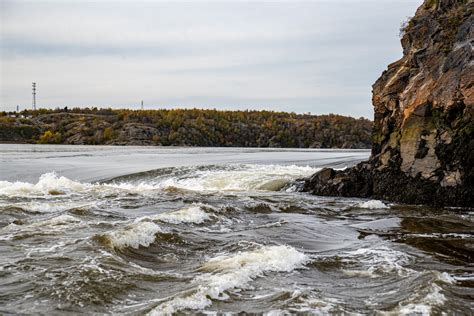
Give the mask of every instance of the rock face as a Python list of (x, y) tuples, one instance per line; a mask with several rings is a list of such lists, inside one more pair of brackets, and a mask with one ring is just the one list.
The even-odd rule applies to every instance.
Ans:
[(426, 0), (402, 30), (403, 58), (389, 65), (373, 86), (374, 123), (372, 153), (369, 161), (343, 171), (323, 170), (305, 181), (302, 190), (321, 195), (371, 197), (406, 203), (473, 207), (474, 189), (474, 125), (473, 118), (474, 96), (474, 61), (472, 56), (474, 39), (474, 2), (470, 0)]

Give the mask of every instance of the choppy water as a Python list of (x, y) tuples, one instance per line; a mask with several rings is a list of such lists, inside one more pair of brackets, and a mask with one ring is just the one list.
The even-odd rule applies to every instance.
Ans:
[[(354, 151), (207, 149), (167, 149), (2, 145), (0, 149), (2, 168), (0, 182), (0, 313), (115, 313), (160, 315), (177, 312), (236, 312), (282, 314), (300, 312), (325, 313), (352, 313), (435, 314), (446, 313), (472, 314), (474, 306), (474, 214), (471, 210), (449, 209), (432, 209), (420, 206), (407, 206), (355, 199), (320, 197), (280, 189), (298, 178), (310, 175), (324, 165), (343, 167), (368, 156), (367, 151)], [(99, 178), (103, 181), (84, 180)]]

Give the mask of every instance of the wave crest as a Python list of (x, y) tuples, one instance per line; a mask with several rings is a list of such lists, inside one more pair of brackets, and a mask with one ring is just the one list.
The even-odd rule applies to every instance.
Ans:
[(264, 165), (248, 164), (244, 165), (215, 166), (176, 168), (174, 173), (168, 173), (150, 178), (141, 174), (139, 178), (131, 181), (127, 178), (134, 178), (133, 175), (117, 179), (128, 179), (123, 182), (91, 183), (84, 183), (72, 180), (52, 172), (41, 175), (37, 183), (0, 181), (0, 196), (14, 197), (35, 196), (47, 196), (90, 193), (130, 192), (140, 194), (145, 194), (155, 191), (184, 190), (191, 191), (278, 191), (288, 183), (298, 178), (308, 176), (319, 170), (311, 167), (274, 165)]
[(187, 223), (200, 224), (210, 219), (210, 215), (205, 212), (201, 206), (197, 205), (193, 205), (188, 207), (182, 208), (172, 212), (163, 213), (156, 215), (143, 217), (138, 219), (137, 221), (147, 220), (158, 221), (174, 224)]
[(232, 255), (224, 255), (212, 258), (198, 270), (206, 273), (195, 278), (194, 282), (199, 286), (192, 292), (184, 293), (188, 295), (176, 296), (158, 306), (149, 313), (149, 315), (158, 315), (175, 313), (182, 310), (189, 309), (202, 309), (212, 304), (212, 299), (220, 300), (228, 297), (224, 292), (231, 289), (244, 287), (251, 281), (267, 272), (289, 272), (303, 265), (309, 261), (308, 256), (289, 246), (262, 246), (255, 250), (242, 252)]
[(131, 247), (137, 250), (140, 246), (147, 247), (155, 241), (157, 233), (163, 232), (161, 228), (157, 224), (150, 222), (143, 221), (135, 223), (124, 229), (115, 231), (108, 232), (104, 234), (97, 237), (99, 241), (103, 243), (112, 248), (119, 248)]
[(91, 184), (86, 184), (74, 181), (62, 176), (58, 176), (56, 173), (52, 172), (41, 175), (38, 182), (35, 184), (17, 181), (16, 182), (0, 181), (0, 195), (10, 196), (17, 197), (15, 196), (34, 195), (60, 195), (75, 192), (82, 192), (90, 188)]
[(318, 170), (317, 168), (289, 165), (265, 165), (247, 164), (245, 165), (231, 165), (226, 168), (206, 170), (199, 169), (183, 177), (175, 177), (167, 179), (160, 184), (164, 187), (170, 187), (187, 190), (198, 191), (253, 191), (257, 190), (270, 191), (277, 191), (281, 189), (288, 183), (299, 178), (311, 175)]
[(388, 206), (381, 201), (379, 200), (368, 200), (370, 201), (363, 202), (356, 205), (357, 208), (370, 209), (385, 209), (389, 208)]

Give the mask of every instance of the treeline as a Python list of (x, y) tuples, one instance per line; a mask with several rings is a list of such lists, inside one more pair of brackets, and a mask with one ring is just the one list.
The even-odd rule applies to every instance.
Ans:
[(339, 115), (316, 115), (266, 111), (227, 111), (198, 109), (144, 110), (79, 108), (65, 109), (39, 109), (35, 111), (27, 110), (20, 113), (0, 112), (0, 141), (5, 142), (53, 143), (60, 144), (103, 144), (120, 145), (207, 146), (264, 147), (327, 148), (370, 148), (371, 140), (372, 122), (364, 118), (357, 119)]

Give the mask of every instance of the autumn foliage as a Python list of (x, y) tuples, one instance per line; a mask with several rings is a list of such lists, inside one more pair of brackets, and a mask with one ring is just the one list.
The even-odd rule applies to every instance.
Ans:
[[(52, 110), (44, 109), (22, 112), (23, 118), (0, 120), (4, 126), (0, 126), (0, 141), (9, 137), (4, 129), (8, 125), (10, 130), (27, 126), (39, 132), (24, 141), (43, 143), (139, 145), (184, 146), (227, 146), (250, 147), (341, 148), (370, 148), (371, 138), (372, 122), (364, 118), (355, 118), (332, 114), (326, 115), (316, 115), (266, 111), (229, 111), (194, 109), (129, 110), (125, 109), (69, 108)], [(3, 113), (4, 117), (11, 114)]]

